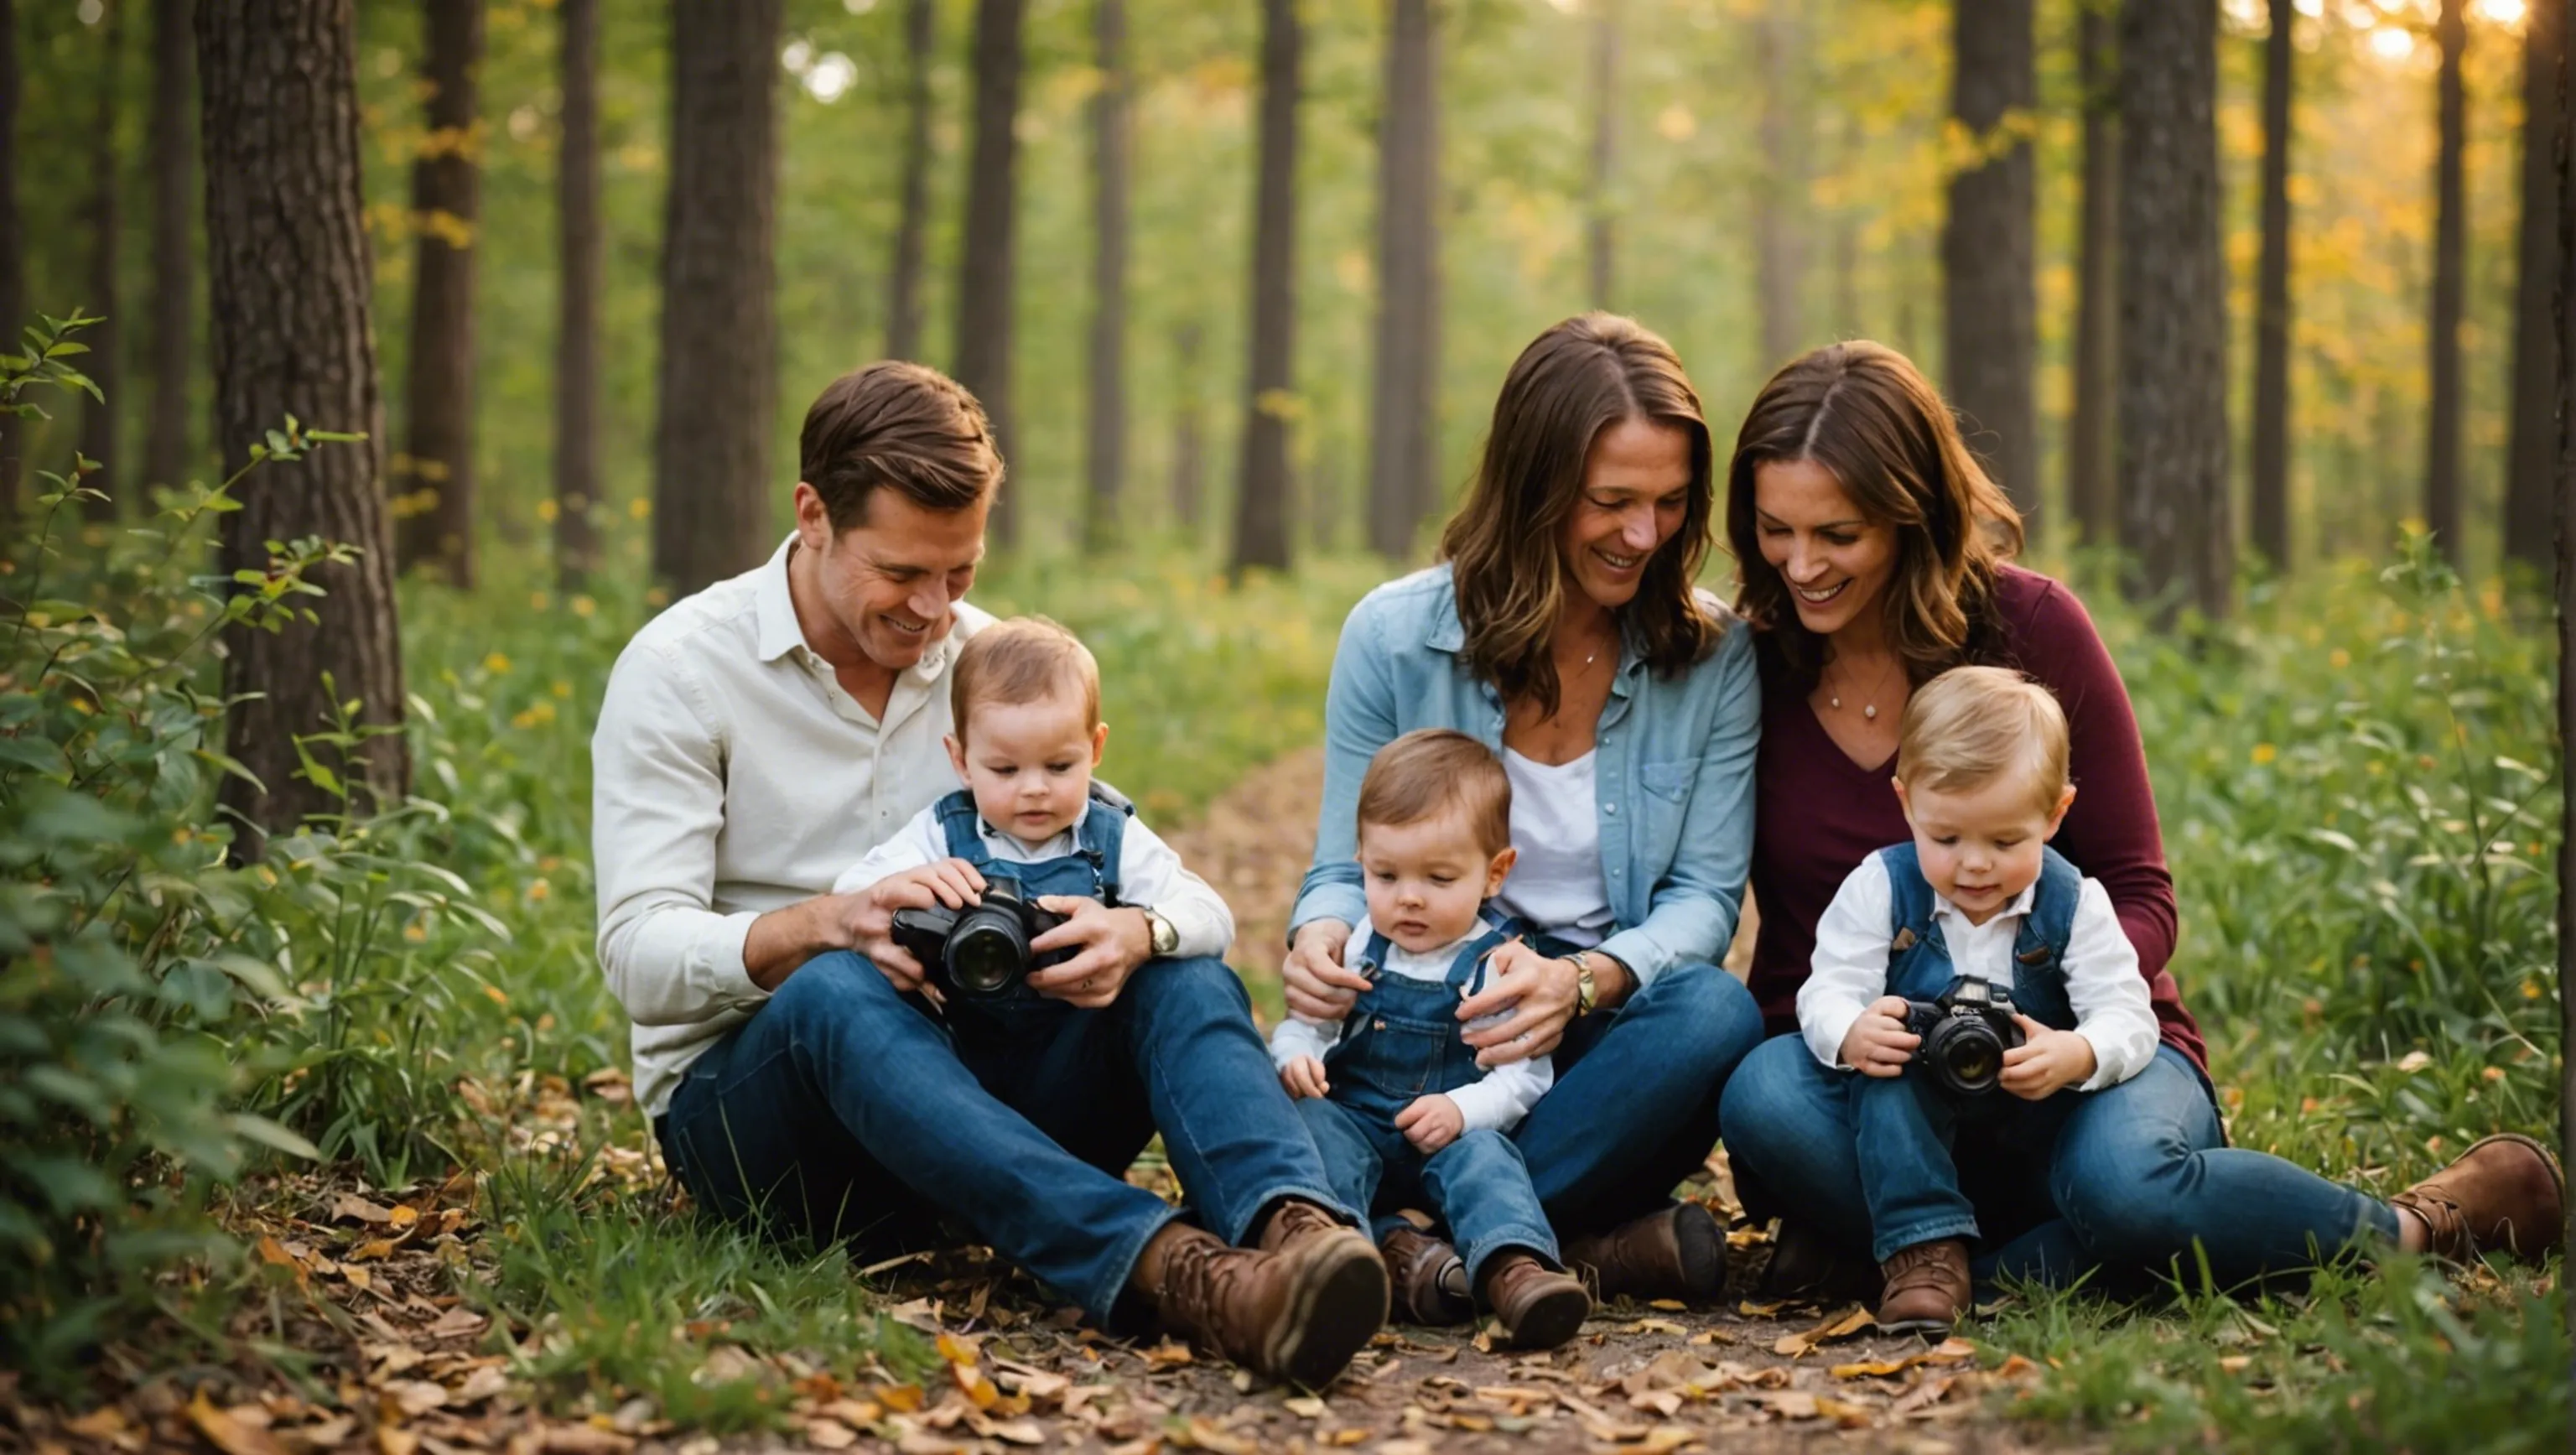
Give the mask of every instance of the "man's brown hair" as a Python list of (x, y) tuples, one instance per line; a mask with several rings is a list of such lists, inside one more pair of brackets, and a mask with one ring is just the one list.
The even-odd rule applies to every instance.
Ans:
[(936, 370), (910, 362), (885, 360), (850, 372), (828, 384), (807, 411), (800, 438), (800, 479), (818, 492), (835, 534), (866, 523), (869, 500), (879, 487), (890, 487), (923, 510), (951, 512), (969, 508), (999, 486), (1005, 470), (983, 408), (967, 390)]
[(960, 743), (965, 743), (971, 707), (979, 703), (1015, 705), (1047, 700), (1067, 691), (1077, 694), (1084, 708), (1086, 732), (1099, 725), (1099, 676), (1095, 658), (1073, 633), (1055, 621), (1040, 615), (998, 621), (973, 634), (961, 649), (953, 670), (951, 706), (954, 729)]
[(1420, 729), (1398, 737), (1375, 754), (1361, 784), (1355, 818), (1361, 832), (1371, 825), (1400, 826), (1429, 820), (1455, 810), (1463, 811), (1480, 848), (1488, 857), (1510, 846), (1511, 785), (1502, 764), (1486, 745), (1463, 732), (1447, 729)]
[(1940, 674), (1913, 693), (1902, 716), (1895, 777), (1911, 791), (1970, 792), (2012, 774), (2029, 788), (2033, 807), (2044, 815), (2053, 814), (2069, 783), (2069, 731), (2062, 707), (2048, 688), (2013, 670), (1989, 666), (1962, 666)]

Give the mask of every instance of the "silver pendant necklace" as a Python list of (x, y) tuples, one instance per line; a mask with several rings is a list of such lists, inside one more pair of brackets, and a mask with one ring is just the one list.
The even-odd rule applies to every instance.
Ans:
[[(1886, 683), (1888, 675), (1893, 669), (1895, 659), (1891, 658), (1889, 664), (1883, 668), (1878, 680), (1873, 686), (1869, 694), (1870, 700), (1863, 703), (1861, 709), (1866, 720), (1874, 721), (1879, 712), (1874, 700)], [(1843, 705), (1839, 691), (1829, 681), (1827, 685), (1830, 707), (1839, 711)]]

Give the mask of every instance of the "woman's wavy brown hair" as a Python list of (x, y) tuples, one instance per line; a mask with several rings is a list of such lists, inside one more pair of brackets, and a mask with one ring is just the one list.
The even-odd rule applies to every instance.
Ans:
[(1616, 614), (1623, 632), (1656, 671), (1671, 676), (1706, 656), (1724, 625), (1696, 596), (1692, 585), (1712, 543), (1713, 447), (1699, 400), (1667, 342), (1629, 318), (1594, 311), (1554, 325), (1524, 349), (1506, 376), (1468, 498), (1444, 530), (1439, 554), (1452, 564), (1458, 611), (1465, 637), (1460, 666), (1472, 675), (1493, 682), (1506, 700), (1532, 699), (1552, 716), (1560, 699), (1551, 646), (1568, 583), (1559, 537), (1584, 482), (1590, 448), (1603, 429), (1634, 418), (1680, 431), (1690, 443), (1690, 482), (1682, 527), (1649, 559), (1637, 595)]
[(1897, 544), (1894, 574), (1882, 598), (1885, 634), (1915, 686), (1962, 662), (1985, 660), (1997, 636), (1994, 601), (1997, 571), (2023, 544), (2020, 514), (1969, 453), (1949, 407), (1907, 357), (1876, 342), (1852, 341), (1817, 349), (1784, 366), (1761, 391), (1741, 428), (1729, 471), (1727, 530), (1743, 581), (1735, 607), (1781, 655), (1796, 685), (1811, 690), (1826, 663), (1826, 642), (1800, 623), (1783, 577), (1764, 558), (1756, 524), (1755, 473), (1765, 463), (1808, 461), (1829, 470), (1869, 521), (1893, 528)]

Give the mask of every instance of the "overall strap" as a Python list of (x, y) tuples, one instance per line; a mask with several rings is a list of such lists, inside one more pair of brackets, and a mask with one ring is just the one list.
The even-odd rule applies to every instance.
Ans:
[(1458, 952), (1444, 978), (1449, 989), (1462, 995), (1471, 994), (1482, 987), (1482, 972), (1485, 959), (1510, 938), (1511, 932), (1501, 927), (1491, 927), (1470, 941)]
[(1919, 856), (1911, 841), (1881, 849), (1877, 855), (1886, 871), (1890, 888), (1891, 914), (1891, 952), (1900, 955), (1934, 936), (1935, 894), (1920, 869)]
[(949, 855), (967, 860), (981, 868), (990, 862), (990, 856), (983, 844), (979, 828), (980, 819), (970, 791), (960, 788), (937, 801), (935, 811), (945, 835)]
[(2079, 871), (2052, 847), (2043, 846), (2042, 870), (2030, 911), (2025, 917), (2015, 943), (2016, 959), (2023, 967), (2060, 969), (2072, 935), (2073, 922), (2082, 894), (2082, 877)]
[(1360, 992), (1346, 1016), (1335, 1044), (1336, 1051), (1348, 1045), (1370, 1012), (1374, 990), (1392, 946), (1386, 936), (1373, 926), (1358, 956), (1347, 961), (1347, 967), (1371, 981), (1371, 989)]
[(1085, 814), (1078, 826), (1077, 837), (1080, 853), (1091, 862), (1100, 891), (1098, 897), (1105, 906), (1115, 908), (1120, 906), (1120, 875), (1125, 827), (1135, 810), (1124, 797), (1104, 792), (1095, 780)]

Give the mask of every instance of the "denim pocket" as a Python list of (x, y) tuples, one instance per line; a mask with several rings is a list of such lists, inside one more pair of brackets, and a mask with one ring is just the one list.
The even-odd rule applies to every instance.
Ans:
[(1658, 880), (1677, 856), (1689, 799), (1699, 765), (1691, 760), (1640, 765), (1637, 780), (1642, 790), (1633, 806), (1637, 839), (1637, 871)]

